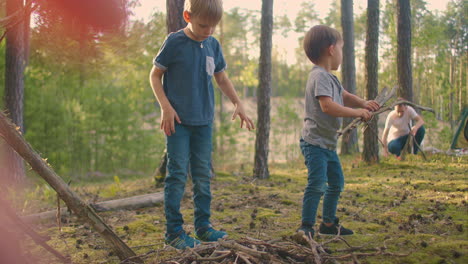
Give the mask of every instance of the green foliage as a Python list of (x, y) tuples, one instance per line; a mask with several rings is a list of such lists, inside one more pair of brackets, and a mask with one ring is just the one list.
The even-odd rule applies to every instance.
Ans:
[[(130, 21), (124, 31), (117, 35), (102, 34), (78, 37), (77, 32), (67, 32), (68, 26), (51, 17), (39, 17), (32, 29), (29, 65), (26, 70), (25, 119), (26, 138), (49, 162), (59, 174), (67, 178), (81, 178), (90, 181), (117, 175), (127, 177), (152, 173), (159, 162), (165, 143), (164, 135), (158, 130), (160, 111), (148, 82), (148, 75), (153, 60), (166, 36), (165, 15), (157, 12), (149, 22)], [(461, 108), (467, 103), (466, 78), (466, 42), (468, 35), (465, 0), (452, 0), (445, 12), (429, 12), (425, 0), (412, 1), (414, 86), (415, 101), (421, 105), (430, 106), (436, 110), (438, 120), (447, 120), (457, 116)], [(291, 37), (294, 32), (298, 33), (298, 47), (294, 50), (297, 62), (290, 64), (280, 49), (273, 48), (272, 65), (272, 96), (286, 99), (273, 106), (272, 143), (275, 148), (283, 133), (296, 138), (287, 148), (271, 152), (287, 154), (289, 158), (299, 154), (296, 146), (302, 121), (296, 116), (303, 109), (294, 109), (294, 98), (302, 98), (311, 63), (304, 54), (302, 46), (303, 35), (310, 26), (319, 23), (326, 23), (340, 29), (340, 1), (335, 1), (324, 19), (319, 18), (313, 1), (301, 1), (301, 8), (296, 17), (275, 16), (275, 34)], [(228, 67), (227, 73), (242, 99), (254, 100), (258, 82), (258, 65), (260, 26), (260, 15), (258, 11), (235, 8), (225, 12), (222, 25), (218, 27), (215, 37), (221, 42)], [(395, 0), (382, 3), (381, 20), (379, 78), (380, 86), (397, 84)], [(224, 100), (223, 112), (216, 125), (215, 142), (223, 160), (234, 152), (243, 157), (246, 164), (251, 162), (254, 134), (238, 135), (238, 128), (229, 121), (231, 112), (226, 110), (228, 100)], [(355, 14), (355, 36), (356, 46), (358, 95), (364, 95), (365, 73), (360, 67), (364, 61), (364, 45), (366, 30), (366, 13)], [(0, 46), (0, 71), (4, 72), (4, 59), (5, 41)], [(451, 132), (445, 128), (440, 135), (438, 142), (446, 142)], [(4, 75), (0, 75), (0, 96), (3, 97)], [(426, 126), (435, 127), (435, 120), (431, 119)], [(134, 6), (137, 1), (131, 1), (129, 5)], [(254, 110), (250, 115), (256, 119)]]

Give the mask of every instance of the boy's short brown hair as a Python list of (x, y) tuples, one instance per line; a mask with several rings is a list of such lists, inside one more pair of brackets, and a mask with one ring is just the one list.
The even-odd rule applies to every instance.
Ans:
[(223, 13), (222, 0), (185, 0), (184, 11), (187, 11), (191, 16), (199, 18), (207, 19), (207, 20), (216, 24), (221, 20)]
[(319, 60), (324, 50), (332, 45), (335, 45), (338, 41), (342, 39), (341, 34), (335, 29), (325, 25), (318, 25), (311, 28), (306, 34), (304, 39), (303, 46), (305, 52), (307, 56), (315, 65)]

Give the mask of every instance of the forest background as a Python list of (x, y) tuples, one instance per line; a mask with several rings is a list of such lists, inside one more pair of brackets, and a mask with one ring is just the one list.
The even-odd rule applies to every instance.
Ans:
[[(24, 133), (27, 140), (66, 179), (92, 179), (116, 175), (120, 177), (152, 174), (159, 164), (165, 143), (164, 135), (158, 131), (160, 111), (149, 85), (148, 75), (153, 59), (166, 36), (165, 12), (156, 10), (148, 20), (133, 16), (124, 29), (117, 35), (97, 34), (89, 38), (76, 38), (76, 34), (70, 34), (64, 24), (41, 21), (41, 17), (34, 17), (31, 32), (29, 61), (25, 74)], [(451, 0), (444, 11), (429, 10), (426, 0), (413, 0), (411, 4), (412, 15), (413, 79), (414, 101), (421, 105), (429, 106), (436, 110), (436, 115), (424, 114), (428, 127), (437, 129), (437, 140), (429, 142), (433, 147), (444, 150), (448, 148), (458, 115), (467, 102), (466, 66), (467, 60), (467, 6), (465, 0)], [(300, 154), (297, 144), (301, 128), (304, 87), (311, 65), (304, 55), (301, 46), (303, 32), (313, 25), (323, 23), (341, 30), (339, 1), (332, 1), (326, 16), (319, 15), (313, 1), (296, 1), (300, 8), (295, 17), (283, 15), (274, 17), (274, 35), (286, 38), (296, 38), (295, 60), (290, 60), (278, 46), (273, 45), (272, 68), (272, 115), (270, 161), (286, 161), (298, 158)], [(255, 116), (255, 95), (258, 84), (258, 63), (261, 11), (233, 7), (226, 10), (222, 22), (214, 35), (222, 42), (225, 57), (229, 66), (228, 73), (239, 94), (246, 101), (250, 115)], [(231, 164), (251, 164), (253, 160), (255, 134), (241, 131), (236, 124), (230, 122), (230, 104), (217, 93), (214, 165), (219, 169)], [(379, 47), (379, 87), (390, 86), (397, 84), (396, 49), (396, 12), (394, 4), (385, 0), (381, 5), (381, 23)], [(357, 80), (357, 94), (365, 98), (364, 44), (366, 31), (366, 12), (355, 13), (355, 28)], [(4, 62), (5, 41), (0, 46), (0, 61)], [(130, 11), (139, 5), (139, 1), (128, 1)], [(4, 86), (4, 76), (0, 76), (0, 85)], [(5, 71), (5, 64), (0, 64), (0, 70)], [(4, 87), (0, 87), (0, 96), (3, 96)]]

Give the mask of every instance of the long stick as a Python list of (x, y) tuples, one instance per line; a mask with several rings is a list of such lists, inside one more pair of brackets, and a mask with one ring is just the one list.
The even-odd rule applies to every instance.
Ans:
[[(96, 213), (91, 206), (84, 201), (74, 192), (68, 186), (40, 156), (25, 140), (15, 126), (4, 114), (0, 112), (0, 134), (11, 147), (26, 161), (31, 165), (32, 169), (48, 182), (51, 187), (58, 193), (60, 197), (75, 214), (88, 223), (102, 236), (111, 247), (118, 257), (122, 260), (132, 257), (136, 255), (114, 232)], [(142, 259), (136, 259), (135, 262), (143, 263)]]

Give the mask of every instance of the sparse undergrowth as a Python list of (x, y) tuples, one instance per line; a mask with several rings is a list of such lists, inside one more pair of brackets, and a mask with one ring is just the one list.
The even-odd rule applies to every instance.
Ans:
[[(379, 165), (362, 164), (357, 156), (341, 157), (346, 181), (345, 190), (342, 194), (337, 214), (345, 226), (354, 230), (356, 234), (345, 239), (353, 247), (372, 248), (386, 246), (389, 252), (410, 253), (404, 257), (377, 256), (359, 257), (359, 263), (468, 263), (467, 221), (468, 217), (467, 192), (468, 157), (452, 157), (441, 155), (430, 155), (427, 162), (419, 156), (410, 156), (405, 162), (391, 158), (383, 159)], [(231, 239), (239, 241), (248, 238), (266, 241), (279, 240), (288, 242), (299, 225), (303, 191), (306, 183), (306, 168), (300, 160), (287, 164), (273, 164), (270, 169), (271, 176), (269, 180), (254, 180), (250, 174), (251, 168), (243, 167), (243, 172), (234, 167), (228, 172), (218, 172), (213, 184), (212, 221), (214, 225), (227, 231)], [(145, 255), (146, 263), (160, 263), (181, 254), (175, 250), (165, 247), (163, 243), (165, 220), (162, 206), (134, 211), (101, 213), (102, 217), (111, 225), (122, 239), (139, 254)], [(85, 225), (80, 224), (76, 218), (64, 224), (61, 232), (52, 224), (43, 224), (37, 228), (52, 238), (48, 243), (59, 251), (72, 257), (73, 263), (120, 263), (118, 259), (99, 236)], [(150, 178), (128, 181), (122, 180), (118, 188), (117, 197), (159, 191), (163, 189), (153, 187)], [(77, 191), (87, 199), (100, 199), (99, 194), (109, 183), (78, 187)], [(182, 207), (187, 231), (193, 231), (193, 205), (190, 198), (185, 198)], [(26, 239), (25, 248), (44, 257), (44, 263), (53, 263), (57, 261), (42, 249)], [(332, 243), (327, 245), (332, 253), (344, 249), (343, 244)], [(319, 243), (329, 238), (317, 237)], [(188, 183), (187, 192), (192, 189)]]

